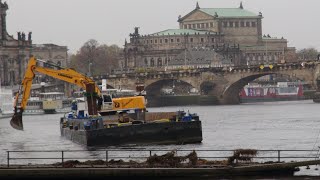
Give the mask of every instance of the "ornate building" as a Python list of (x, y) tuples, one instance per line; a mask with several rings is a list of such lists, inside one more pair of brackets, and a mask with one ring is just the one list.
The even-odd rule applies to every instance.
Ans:
[(45, 61), (54, 63), (59, 64), (63, 66), (67, 66), (67, 52), (68, 50), (66, 46), (60, 46), (52, 44), (32, 44), (32, 33), (25, 34), (24, 32), (17, 32), (17, 38), (15, 38), (11, 35), (8, 34), (6, 26), (6, 17), (8, 6), (6, 2), (2, 3), (2, 1), (0, 0), (0, 57), (0, 73), (1, 85), (12, 85), (21, 84), (30, 55), (34, 55), (36, 57)]
[(262, 35), (262, 13), (256, 14), (244, 9), (242, 2), (238, 8), (201, 8), (197, 2), (195, 9), (186, 15), (178, 17), (179, 29), (169, 29), (156, 33), (145, 35), (140, 35), (136, 26), (134, 33), (130, 34), (130, 42), (125, 41), (125, 47), (123, 57), (120, 61), (120, 66), (124, 68), (151, 67), (178, 67), (187, 66), (197, 67), (210, 66), (251, 65), (278, 63), (282, 60), (291, 61), (295, 61), (295, 48), (287, 47), (287, 40), (283, 38), (275, 38), (268, 35)]

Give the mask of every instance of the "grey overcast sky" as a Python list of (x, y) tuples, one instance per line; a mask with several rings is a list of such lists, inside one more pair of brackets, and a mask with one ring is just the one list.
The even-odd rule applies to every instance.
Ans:
[[(128, 39), (129, 33), (133, 32), (134, 27), (140, 27), (140, 34), (150, 34), (167, 29), (178, 28), (177, 20), (179, 15), (184, 16), (195, 8), (197, 1), (202, 8), (230, 8), (239, 7), (241, 0), (2, 0), (2, 2), (7, 2), (9, 9), (7, 12), (7, 27), (8, 33), (16, 38), (18, 31), (33, 32), (32, 37), (34, 44), (51, 43), (69, 47), (69, 53), (76, 53), (83, 44), (90, 39), (95, 39), (101, 44), (116, 44), (122, 47), (126, 38)], [(242, 0), (244, 8), (256, 13), (262, 12), (264, 18), (262, 21), (263, 34), (269, 34), (273, 37), (286, 38), (289, 42), (289, 46), (299, 49), (312, 47), (320, 50), (320, 25), (319, 16), (320, 0)]]

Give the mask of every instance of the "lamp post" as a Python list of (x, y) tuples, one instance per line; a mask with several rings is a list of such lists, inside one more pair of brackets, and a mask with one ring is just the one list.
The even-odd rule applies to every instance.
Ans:
[(89, 65), (89, 69), (88, 76), (91, 77), (91, 69), (92, 63), (90, 61)]

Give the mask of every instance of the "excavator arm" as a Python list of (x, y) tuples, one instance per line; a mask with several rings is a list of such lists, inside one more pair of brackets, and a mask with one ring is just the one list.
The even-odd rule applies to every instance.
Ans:
[[(12, 127), (19, 130), (23, 130), (22, 118), (22, 114), (26, 107), (30, 95), (32, 83), (36, 72), (44, 74), (60, 80), (74, 84), (86, 90), (87, 84), (91, 84), (95, 86), (95, 91), (99, 97), (102, 94), (99, 88), (92, 79), (82, 74), (77, 72), (74, 70), (69, 68), (57, 70), (43, 67), (37, 66), (37, 62), (36, 58), (32, 56), (29, 60), (25, 75), (19, 90), (15, 97), (14, 108), (14, 114), (10, 122)], [(21, 105), (18, 107), (19, 95), (22, 95)]]
[[(103, 95), (100, 90), (99, 86), (95, 84), (94, 80), (82, 74), (77, 72), (73, 69), (69, 68), (61, 69), (57, 69), (59, 70), (38, 66), (36, 58), (32, 56), (29, 60), (25, 75), (19, 90), (15, 97), (14, 110), (14, 114), (10, 122), (12, 127), (19, 130), (23, 130), (22, 118), (22, 114), (25, 109), (27, 105), (28, 100), (30, 96), (32, 82), (35, 76), (35, 73), (41, 73), (63, 81), (71, 83), (81, 87), (86, 90), (87, 94), (86, 93), (87, 99), (89, 115), (94, 115), (98, 112), (94, 105), (96, 102), (96, 95), (100, 97), (99, 100), (103, 99)], [(133, 97), (128, 97), (116, 98), (112, 99), (112, 111), (124, 110), (137, 109), (145, 110), (146, 106), (146, 102), (144, 96), (137, 96)], [(100, 113), (102, 113), (110, 110), (107, 105), (107, 109), (100, 109)], [(20, 94), (22, 97), (20, 105), (18, 108), (19, 103), (18, 103)]]

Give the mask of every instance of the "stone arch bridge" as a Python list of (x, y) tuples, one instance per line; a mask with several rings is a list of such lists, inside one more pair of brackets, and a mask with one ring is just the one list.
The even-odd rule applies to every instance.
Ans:
[(308, 62), (304, 63), (278, 64), (271, 67), (267, 66), (263, 68), (258, 66), (252, 67), (244, 66), (246, 67), (222, 68), (192, 69), (184, 70), (159, 71), (149, 72), (120, 74), (116, 75), (100, 76), (93, 78), (101, 84), (101, 79), (107, 79), (108, 87), (114, 88), (135, 89), (137, 84), (142, 84), (144, 85), (148, 95), (159, 95), (161, 92), (161, 88), (166, 87), (174, 87), (178, 91), (186, 93), (185, 88), (189, 89), (194, 88), (198, 90), (203, 94), (208, 95), (213, 95), (217, 97), (220, 104), (239, 104), (239, 93), (242, 88), (250, 82), (262, 76), (273, 74), (280, 74), (299, 79), (304, 81), (311, 85), (316, 90), (320, 84), (320, 75), (319, 77), (320, 65), (318, 62)]

